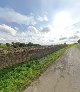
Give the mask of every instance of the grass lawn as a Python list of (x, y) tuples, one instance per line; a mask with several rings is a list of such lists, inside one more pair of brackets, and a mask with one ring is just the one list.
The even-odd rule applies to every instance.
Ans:
[(23, 88), (24, 90), (24, 87), (30, 84), (34, 79), (39, 77), (44, 70), (52, 63), (62, 55), (63, 55), (63, 54), (66, 50), (68, 48), (64, 48), (51, 54), (46, 56), (47, 57), (42, 57), (44, 58), (29, 61), (25, 61), (25, 63), (19, 64), (13, 67), (2, 69), (0, 71), (0, 92), (20, 92)]

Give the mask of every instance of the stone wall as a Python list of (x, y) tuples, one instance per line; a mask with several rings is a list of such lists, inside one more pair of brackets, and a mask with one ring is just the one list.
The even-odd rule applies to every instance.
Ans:
[(35, 48), (28, 49), (26, 48), (12, 48), (14, 49), (10, 48), (12, 49), (6, 50), (0, 49), (0, 68), (4, 68), (7, 67), (20, 63), (33, 59), (37, 59), (43, 57), (56, 51), (64, 47), (66, 47), (66, 45), (60, 45), (62, 46), (58, 45), (56, 46), (45, 47)]

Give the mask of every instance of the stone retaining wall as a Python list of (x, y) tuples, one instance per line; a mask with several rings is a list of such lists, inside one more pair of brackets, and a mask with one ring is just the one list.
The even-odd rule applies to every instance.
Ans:
[(66, 45), (60, 45), (62, 46), (58, 45), (60, 46), (56, 45), (58, 46), (43, 47), (37, 48), (26, 49), (28, 48), (15, 48), (7, 50), (0, 49), (0, 68), (4, 68), (7, 67), (20, 63), (33, 59), (37, 59), (43, 57), (56, 51), (62, 48), (66, 47)]

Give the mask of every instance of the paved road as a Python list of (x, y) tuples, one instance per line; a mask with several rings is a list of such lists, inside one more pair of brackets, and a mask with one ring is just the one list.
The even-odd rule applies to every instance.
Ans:
[(44, 74), (42, 74), (42, 76), (31, 84), (29, 87), (24, 90), (24, 92), (80, 92), (80, 50), (76, 49), (78, 48), (74, 46), (75, 47), (72, 47), (68, 50), (67, 51), (63, 56), (50, 66)]

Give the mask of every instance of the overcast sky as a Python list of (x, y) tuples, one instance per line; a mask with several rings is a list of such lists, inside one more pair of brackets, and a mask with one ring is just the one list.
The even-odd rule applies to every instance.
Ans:
[(69, 43), (73, 43), (77, 41), (80, 37), (80, 0), (0, 0), (0, 43), (3, 42), (3, 43), (10, 42), (23, 42), (27, 43), (29, 42), (41, 44), (43, 45), (64, 43), (65, 42)]

